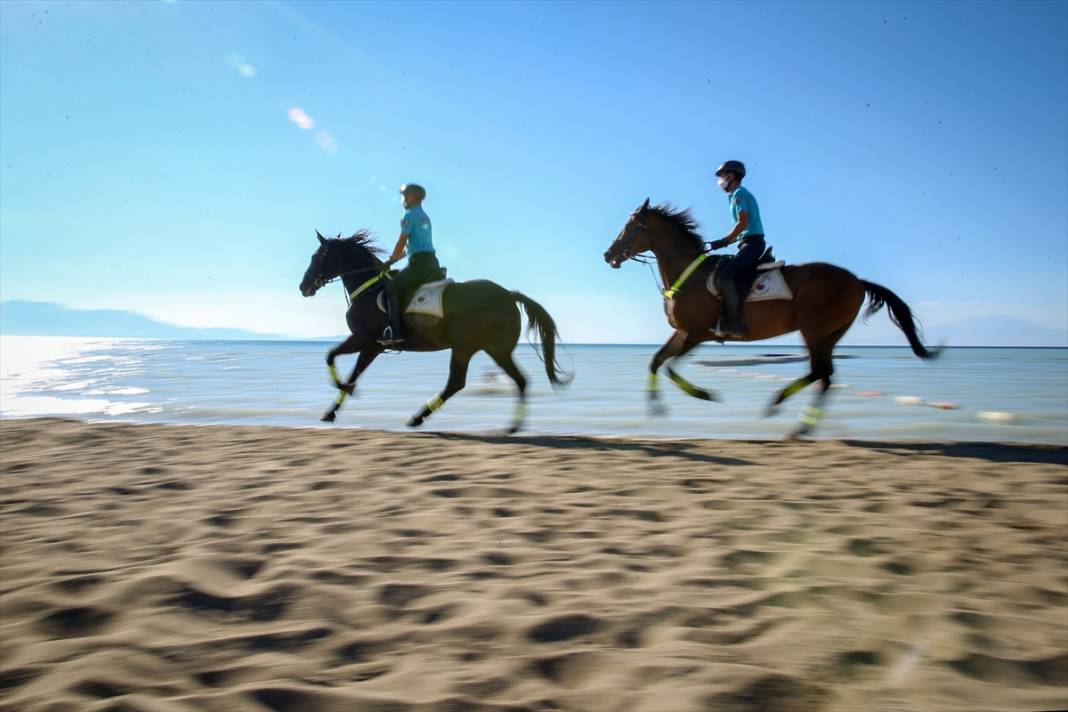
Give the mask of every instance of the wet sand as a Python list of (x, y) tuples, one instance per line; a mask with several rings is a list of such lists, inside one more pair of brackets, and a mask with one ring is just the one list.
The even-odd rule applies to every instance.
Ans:
[(553, 437), (516, 438), (255, 427), (93, 424), (43, 419), (0, 421), (0, 710), (434, 711), (438, 710), (743, 711), (1052, 710), (1068, 706), (1068, 449), (1044, 446), (856, 443), (656, 442)]

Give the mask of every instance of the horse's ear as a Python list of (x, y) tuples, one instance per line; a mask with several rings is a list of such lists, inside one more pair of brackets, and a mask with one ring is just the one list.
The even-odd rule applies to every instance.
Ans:
[(647, 197), (641, 207), (641, 211), (645, 211), (649, 208), (650, 198)]
[(325, 244), (326, 240), (320, 233), (317, 229), (316, 234), (317, 238), (320, 243)]

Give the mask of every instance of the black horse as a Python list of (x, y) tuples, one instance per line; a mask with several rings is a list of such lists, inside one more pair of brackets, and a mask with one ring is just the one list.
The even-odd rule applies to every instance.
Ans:
[[(513, 433), (521, 427), (524, 415), (526, 379), (512, 358), (521, 330), (520, 304), (529, 316), (528, 329), (539, 332), (547, 376), (553, 385), (565, 385), (571, 377), (564, 378), (555, 360), (555, 347), (558, 334), (553, 319), (541, 305), (517, 291), (509, 291), (487, 279), (450, 284), (445, 290), (443, 298), (443, 318), (408, 314), (405, 351), (425, 351), (452, 350), (449, 378), (443, 391), (431, 400), (409, 419), (408, 425), (415, 428), (465, 386), (469, 361), (479, 351), (485, 351), (516, 383), (519, 393), (515, 419), (508, 432)], [(346, 320), (352, 335), (329, 351), (326, 360), (331, 377), (338, 390), (337, 398), (320, 419), (331, 423), (346, 397), (354, 392), (356, 380), (385, 349), (377, 340), (386, 328), (387, 316), (378, 303), (378, 297), (388, 276), (388, 264), (377, 257), (382, 251), (373, 245), (369, 231), (361, 231), (347, 238), (328, 239), (316, 232), (319, 243), (300, 285), (301, 294), (309, 298), (326, 284), (340, 277), (349, 300)], [(337, 356), (357, 352), (360, 356), (347, 382), (341, 383), (334, 363)]]

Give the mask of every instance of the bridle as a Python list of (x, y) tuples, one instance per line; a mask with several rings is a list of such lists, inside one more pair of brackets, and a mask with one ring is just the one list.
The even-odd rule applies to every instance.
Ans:
[[(353, 269), (342, 272), (328, 279), (323, 279), (321, 275), (317, 275), (313, 282), (316, 292), (325, 286), (334, 282), (346, 276), (357, 274), (363, 274), (378, 271), (385, 272), (394, 263), (391, 261), (387, 261), (377, 265)], [(325, 259), (325, 254), (319, 257), (319, 265), (316, 267), (321, 267), (322, 260)]]
[[(639, 252), (633, 252), (628, 244), (621, 253), (622, 261), (634, 261), (646, 265), (651, 265), (656, 264), (657, 260), (655, 255), (649, 254), (651, 251), (651, 247)], [(643, 231), (648, 229), (643, 219), (639, 218), (635, 220), (634, 226)], [(710, 242), (704, 241), (702, 252), (709, 253), (714, 251)], [(668, 257), (691, 257), (692, 255), (688, 253), (670, 253), (663, 256)]]
[[(633, 261), (647, 266), (659, 293), (666, 295), (668, 291), (677, 291), (677, 289), (667, 290), (660, 283), (653, 267), (657, 262), (656, 255), (650, 255), (651, 247), (640, 252), (633, 252), (628, 244), (621, 252), (621, 261)], [(698, 260), (693, 263), (695, 269), (703, 260), (702, 255), (712, 256), (713, 249), (710, 242), (705, 241), (702, 250), (698, 254)], [(636, 217), (633, 227), (644, 231), (648, 229), (643, 218)], [(691, 257), (693, 254), (674, 253), (662, 255), (666, 257)], [(685, 281), (685, 277), (689, 277), (690, 273), (688, 270), (681, 281)]]
[(361, 274), (376, 271), (385, 271), (389, 267), (385, 265), (380, 267), (375, 266), (350, 270), (340, 273), (335, 276), (325, 280), (321, 277), (317, 277), (313, 283), (317, 291), (323, 287), (336, 281), (345, 276), (356, 274)]

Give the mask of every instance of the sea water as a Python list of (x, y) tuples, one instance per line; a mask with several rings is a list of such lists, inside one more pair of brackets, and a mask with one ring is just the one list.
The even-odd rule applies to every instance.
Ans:
[[(337, 393), (329, 382), (323, 358), (331, 343), (307, 341), (154, 341), (89, 338), (2, 336), (0, 340), (0, 417), (64, 416), (94, 421), (259, 425), (404, 430), (407, 418), (443, 388), (448, 374), (449, 353), (383, 355), (367, 370), (332, 426), (318, 421)], [(947, 348), (937, 361), (920, 361), (905, 347), (843, 347), (836, 351), (834, 386), (827, 400), (819, 437), (879, 440), (1011, 441), (1068, 445), (1068, 348)], [(656, 345), (566, 345), (557, 356), (575, 376), (568, 388), (552, 389), (534, 347), (521, 342), (515, 358), (529, 380), (526, 434), (680, 438), (779, 438), (791, 430), (801, 407), (815, 395), (811, 388), (789, 399), (777, 417), (761, 418), (765, 406), (779, 389), (808, 371), (802, 346), (704, 345), (683, 360), (677, 370), (697, 385), (717, 392), (721, 402), (704, 402), (685, 395), (661, 377), (661, 398), (668, 411), (664, 417), (650, 416), (645, 390), (647, 369)], [(482, 433), (496, 433), (511, 421), (515, 389), (486, 356), (479, 354), (470, 365), (467, 388), (425, 422), (424, 429)], [(350, 372), (355, 356), (338, 359), (343, 377)]]

